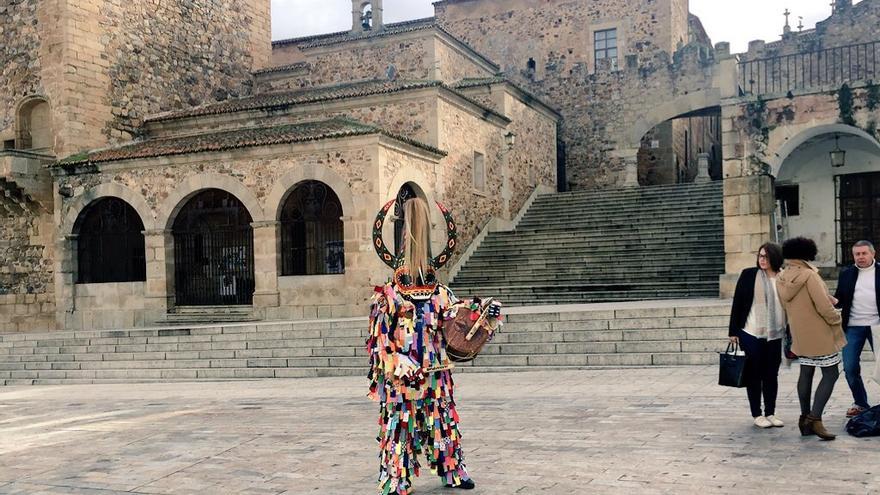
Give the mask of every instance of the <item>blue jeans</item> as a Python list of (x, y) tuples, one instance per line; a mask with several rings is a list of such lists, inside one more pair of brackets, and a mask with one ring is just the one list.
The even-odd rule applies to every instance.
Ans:
[(852, 392), (855, 405), (865, 408), (869, 408), (867, 394), (864, 383), (861, 376), (860, 358), (867, 340), (871, 344), (872, 351), (874, 348), (871, 327), (867, 326), (848, 326), (846, 330), (847, 343), (843, 350), (842, 356), (845, 374), (847, 381)]

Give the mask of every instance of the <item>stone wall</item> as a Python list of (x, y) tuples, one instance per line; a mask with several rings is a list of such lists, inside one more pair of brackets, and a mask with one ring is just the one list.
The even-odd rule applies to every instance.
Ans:
[[(624, 154), (636, 155), (641, 136), (629, 136), (656, 108), (697, 92), (711, 90), (714, 82), (712, 53), (687, 46), (674, 57), (670, 55), (682, 34), (688, 30), (687, 2), (621, 1), (551, 1), (521, 0), (502, 2), (495, 0), (449, 1), (434, 5), (438, 21), (448, 30), (500, 65), (507, 76), (559, 109), (564, 119), (560, 132), (566, 147), (567, 180), (572, 188), (620, 187), (624, 180)], [(618, 71), (602, 67), (597, 70), (592, 47), (594, 30), (618, 29), (619, 49)], [(539, 66), (533, 78), (524, 70), (530, 57)], [(651, 123), (644, 131), (678, 114), (669, 114)]]
[[(268, 2), (264, 0), (238, 1), (198, 1), (185, 3), (128, 1), (105, 2), (96, 10), (97, 28), (106, 38), (104, 45), (92, 46), (93, 41), (84, 42), (84, 52), (107, 60), (106, 75), (109, 79), (109, 93), (107, 97), (112, 116), (101, 131), (112, 141), (123, 140), (136, 133), (141, 120), (145, 115), (248, 94), (251, 90), (251, 71), (265, 66), (269, 61)], [(211, 29), (191, 29), (191, 26), (205, 26)], [(72, 50), (78, 50), (75, 35)]]
[[(438, 102), (439, 128), (439, 148), (447, 150), (449, 154), (443, 159), (440, 172), (439, 195), (454, 214), (459, 228), (460, 246), (467, 246), (492, 217), (502, 217), (502, 199), (499, 193), (502, 188), (503, 141), (504, 127), (476, 118), (471, 114), (444, 100)], [(482, 191), (475, 189), (473, 171), (475, 152), (484, 155), (486, 186)], [(452, 262), (461, 254), (459, 250)]]
[(0, 28), (0, 39), (4, 40), (0, 48), (0, 100), (0, 148), (5, 142), (16, 140), (16, 110), (26, 98), (38, 95), (48, 100), (55, 122), (61, 121), (59, 109), (61, 97), (62, 70), (61, 63), (62, 52), (58, 47), (62, 40), (61, 18), (58, 14), (66, 0), (43, 0), (23, 2), (5, 2), (0, 5), (0, 18), (5, 19)]
[(496, 72), (474, 62), (471, 54), (466, 54), (462, 48), (444, 37), (437, 37), (434, 41), (434, 54), (436, 71), (433, 78), (449, 83), (455, 82), (465, 78), (471, 78), (492, 77)]
[(39, 205), (32, 203), (25, 208), (7, 198), (0, 191), (0, 266), (0, 332), (13, 332), (47, 330), (54, 328), (55, 301), (54, 297), (53, 220), (51, 214), (40, 210)]
[(55, 152), (61, 156), (127, 139), (136, 133), (141, 118), (147, 114), (207, 102), (250, 91), (251, 70), (267, 66), (270, 52), (269, 1), (198, 0), (182, 3), (159, 1), (86, 0), (74, 2), (67, 0), (35, 0), (26, 2), (4, 3), (0, 15), (13, 20), (0, 28), (4, 41), (0, 54), (0, 88), (4, 88), (0, 101), (0, 137), (8, 141), (16, 107), (25, 96), (40, 95), (48, 99), (55, 124)]

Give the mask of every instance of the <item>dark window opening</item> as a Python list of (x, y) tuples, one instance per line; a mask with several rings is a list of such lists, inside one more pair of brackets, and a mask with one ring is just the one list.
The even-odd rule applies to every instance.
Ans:
[(146, 281), (144, 226), (141, 219), (135, 210), (126, 202), (117, 198), (104, 198), (96, 201), (80, 214), (73, 231), (78, 234), (77, 251), (78, 268), (77, 283), (101, 283)]
[(306, 181), (296, 186), (285, 201), (281, 214), (282, 275), (309, 275), (342, 274), (345, 268), (344, 249), (344, 230), (341, 203), (333, 190), (325, 184), (318, 181)]
[(780, 185), (776, 187), (776, 197), (777, 201), (781, 202), (784, 209), (783, 214), (789, 217), (799, 215), (799, 185)]

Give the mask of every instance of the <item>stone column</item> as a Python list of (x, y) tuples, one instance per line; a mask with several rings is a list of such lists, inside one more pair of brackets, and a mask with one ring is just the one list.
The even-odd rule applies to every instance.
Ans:
[(145, 301), (146, 319), (151, 322), (163, 320), (169, 309), (174, 306), (175, 287), (174, 282), (174, 239), (172, 230), (154, 229), (156, 230), (144, 230), (145, 244), (146, 266)]
[(734, 124), (739, 111), (736, 104), (722, 107), (722, 141), (724, 178), (723, 193), (725, 256), (725, 274), (720, 277), (720, 295), (725, 298), (732, 297), (737, 279), (742, 269), (754, 265), (757, 251), (761, 244), (772, 239), (773, 228), (772, 215), (775, 209), (775, 203), (772, 179), (769, 175), (757, 173), (751, 163), (753, 151), (744, 132), (736, 128)]
[(55, 284), (56, 322), (58, 328), (62, 330), (71, 329), (81, 329), (81, 322), (77, 323), (74, 314), (76, 310), (76, 254), (78, 247), (78, 235), (71, 234), (63, 236), (56, 242)]
[(637, 156), (627, 156), (624, 158), (625, 164), (624, 187), (639, 187), (638, 176), (638, 163)]
[(709, 153), (698, 153), (698, 172), (695, 178), (694, 183), (706, 183), (712, 181), (709, 172)]
[(278, 232), (280, 223), (276, 221), (252, 222), (254, 241), (254, 259), (255, 289), (253, 303), (255, 308), (277, 307), (280, 303), (280, 296), (278, 284), (279, 262), (279, 237)]

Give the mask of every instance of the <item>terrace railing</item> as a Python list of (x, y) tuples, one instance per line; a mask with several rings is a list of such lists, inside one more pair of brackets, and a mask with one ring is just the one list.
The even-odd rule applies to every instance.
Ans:
[(871, 42), (750, 60), (739, 63), (739, 82), (742, 93), (746, 95), (757, 95), (786, 93), (790, 91), (811, 89), (826, 86), (839, 86), (847, 82), (866, 80), (877, 80), (880, 76), (880, 64), (877, 59), (880, 48), (880, 40)]

